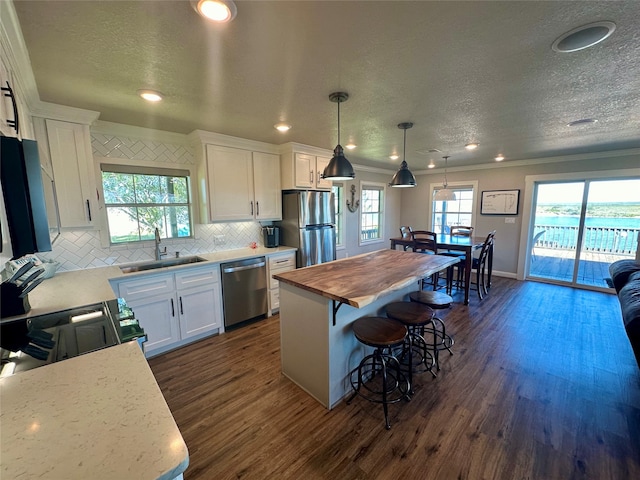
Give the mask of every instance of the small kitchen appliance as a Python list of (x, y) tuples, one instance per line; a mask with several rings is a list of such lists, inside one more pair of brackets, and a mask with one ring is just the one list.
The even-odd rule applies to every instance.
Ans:
[(279, 246), (280, 232), (280, 228), (276, 226), (267, 226), (262, 228), (264, 244), (265, 248), (275, 248)]

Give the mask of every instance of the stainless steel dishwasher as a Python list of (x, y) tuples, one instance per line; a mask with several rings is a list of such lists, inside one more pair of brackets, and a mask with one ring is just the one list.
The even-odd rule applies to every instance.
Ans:
[(239, 323), (262, 316), (267, 314), (268, 307), (267, 298), (268, 292), (267, 288), (266, 267), (265, 257), (258, 257), (221, 264), (224, 317), (225, 327), (233, 326)]

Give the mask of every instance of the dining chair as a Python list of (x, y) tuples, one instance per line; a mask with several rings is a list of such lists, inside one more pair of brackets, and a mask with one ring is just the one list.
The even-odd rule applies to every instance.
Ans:
[(398, 227), (400, 228), (401, 237), (404, 239), (411, 239), (412, 237), (411, 233), (412, 231), (412, 227), (410, 226), (402, 226)]
[[(455, 275), (456, 281), (456, 286), (458, 287), (462, 284), (462, 280), (466, 256), (464, 252), (447, 249), (445, 252), (441, 252), (440, 254), (458, 258), (460, 262), (452, 267), (455, 271), (452, 270), (452, 274), (446, 291), (451, 294), (453, 283), (453, 278)], [(474, 229), (472, 226), (467, 226), (455, 225), (450, 227), (450, 233), (451, 237), (471, 237)]]
[[(413, 230), (411, 233), (413, 241), (413, 245), (412, 247), (413, 251), (426, 254), (437, 254), (438, 249), (437, 244), (437, 234), (433, 232), (424, 230)], [(431, 277), (431, 283), (433, 286), (433, 290), (438, 290), (439, 272), (435, 272)], [(447, 267), (447, 286), (449, 283), (449, 279), (452, 272), (450, 267)], [(422, 284), (423, 288), (425, 284), (424, 278)]]
[(488, 295), (488, 290), (486, 282), (486, 264), (490, 251), (493, 247), (494, 243), (494, 239), (496, 231), (494, 230), (488, 234), (482, 246), (480, 254), (478, 257), (473, 259), (472, 267), (476, 272), (476, 282), (477, 292), (480, 300), (482, 300), (484, 295)]

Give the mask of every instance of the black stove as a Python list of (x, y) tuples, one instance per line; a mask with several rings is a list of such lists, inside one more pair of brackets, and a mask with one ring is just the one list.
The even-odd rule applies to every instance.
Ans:
[(10, 375), (74, 357), (129, 341), (137, 341), (142, 348), (147, 338), (130, 308), (122, 298), (85, 306), (33, 317), (13, 320), (3, 320), (0, 326), (0, 360), (1, 364), (0, 377)]

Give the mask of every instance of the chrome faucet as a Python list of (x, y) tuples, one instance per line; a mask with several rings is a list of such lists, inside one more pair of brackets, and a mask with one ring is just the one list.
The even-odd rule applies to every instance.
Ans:
[(155, 228), (155, 259), (157, 260), (161, 260), (163, 256), (167, 256), (167, 248), (166, 245), (162, 251), (160, 248), (160, 242), (161, 244), (160, 234), (158, 228)]

